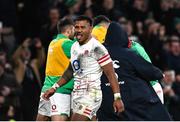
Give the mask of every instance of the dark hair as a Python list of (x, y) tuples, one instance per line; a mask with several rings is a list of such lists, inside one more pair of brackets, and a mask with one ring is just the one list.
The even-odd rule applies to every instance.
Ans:
[(174, 44), (172, 43), (180, 43), (180, 41), (178, 37), (176, 36), (172, 36), (168, 38), (170, 39), (168, 40), (170, 47)]
[(100, 16), (96, 16), (94, 19), (94, 25), (92, 26), (95, 26), (102, 22), (106, 22), (109, 23), (110, 21), (111, 20), (107, 17), (103, 15), (98, 15)]
[(57, 24), (57, 28), (59, 33), (63, 33), (62, 32), (66, 31), (66, 27), (70, 25), (73, 25), (74, 24), (72, 19), (67, 18), (63, 18), (59, 20)]
[(76, 22), (77, 21), (81, 21), (86, 20), (90, 25), (91, 27), (93, 25), (93, 21), (90, 17), (83, 15), (81, 15), (77, 17), (74, 21)]

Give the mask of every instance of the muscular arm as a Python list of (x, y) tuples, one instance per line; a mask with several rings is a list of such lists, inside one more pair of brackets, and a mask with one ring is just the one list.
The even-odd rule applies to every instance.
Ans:
[(73, 71), (70, 63), (68, 67), (66, 70), (63, 75), (58, 82), (53, 85), (51, 89), (47, 90), (43, 95), (42, 97), (46, 100), (49, 100), (49, 96), (50, 98), (55, 92), (57, 88), (62, 86), (66, 84), (68, 81), (72, 79), (73, 75)]
[(94, 51), (96, 55), (97, 60), (99, 64), (103, 70), (108, 79), (108, 80), (113, 91), (113, 93), (120, 93), (118, 82), (117, 77), (116, 79), (115, 72), (113, 66), (112, 61), (108, 52), (104, 46), (102, 45), (97, 46), (94, 50)]
[(113, 62), (106, 64), (108, 65), (102, 66), (102, 68), (103, 70), (108, 79), (108, 80), (113, 91), (113, 93), (119, 93), (120, 91), (120, 90), (117, 78), (116, 78), (114, 69), (112, 63)]
[(71, 65), (69, 62), (69, 65), (65, 72), (63, 73), (62, 77), (57, 83), (59, 86), (60, 87), (65, 84), (73, 78), (73, 70)]
[(102, 68), (104, 72), (107, 77), (111, 87), (114, 94), (114, 101), (113, 105), (115, 112), (120, 112), (124, 111), (124, 105), (122, 99), (121, 100), (120, 90), (117, 78), (116, 78), (114, 69), (112, 63), (113, 62), (111, 62), (103, 66), (102, 67)]

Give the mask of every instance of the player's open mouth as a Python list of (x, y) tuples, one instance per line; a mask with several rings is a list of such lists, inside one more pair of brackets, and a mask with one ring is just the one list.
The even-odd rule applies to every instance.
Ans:
[(78, 33), (77, 32), (76, 37), (79, 41), (82, 37), (82, 34)]

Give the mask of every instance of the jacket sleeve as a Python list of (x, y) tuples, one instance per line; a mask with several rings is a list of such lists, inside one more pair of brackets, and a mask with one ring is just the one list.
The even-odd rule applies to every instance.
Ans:
[(163, 77), (163, 75), (160, 69), (156, 67), (152, 64), (143, 59), (142, 57), (138, 55), (133, 52), (131, 54), (131, 60), (132, 58), (131, 62), (134, 67), (135, 71), (139, 77), (142, 77), (140, 78), (147, 80), (145, 81), (157, 80), (161, 80)]

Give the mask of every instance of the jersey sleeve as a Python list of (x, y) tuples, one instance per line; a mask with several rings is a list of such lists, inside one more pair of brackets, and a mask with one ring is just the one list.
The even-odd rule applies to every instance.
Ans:
[(94, 50), (96, 59), (101, 67), (102, 66), (103, 66), (111, 62), (112, 62), (111, 58), (106, 48), (102, 45), (98, 45), (97, 48), (96, 46)]
[(65, 40), (63, 44), (62, 43), (62, 48), (66, 56), (69, 58), (71, 57), (71, 53), (70, 53), (72, 45), (73, 45), (74, 41), (69, 40)]

